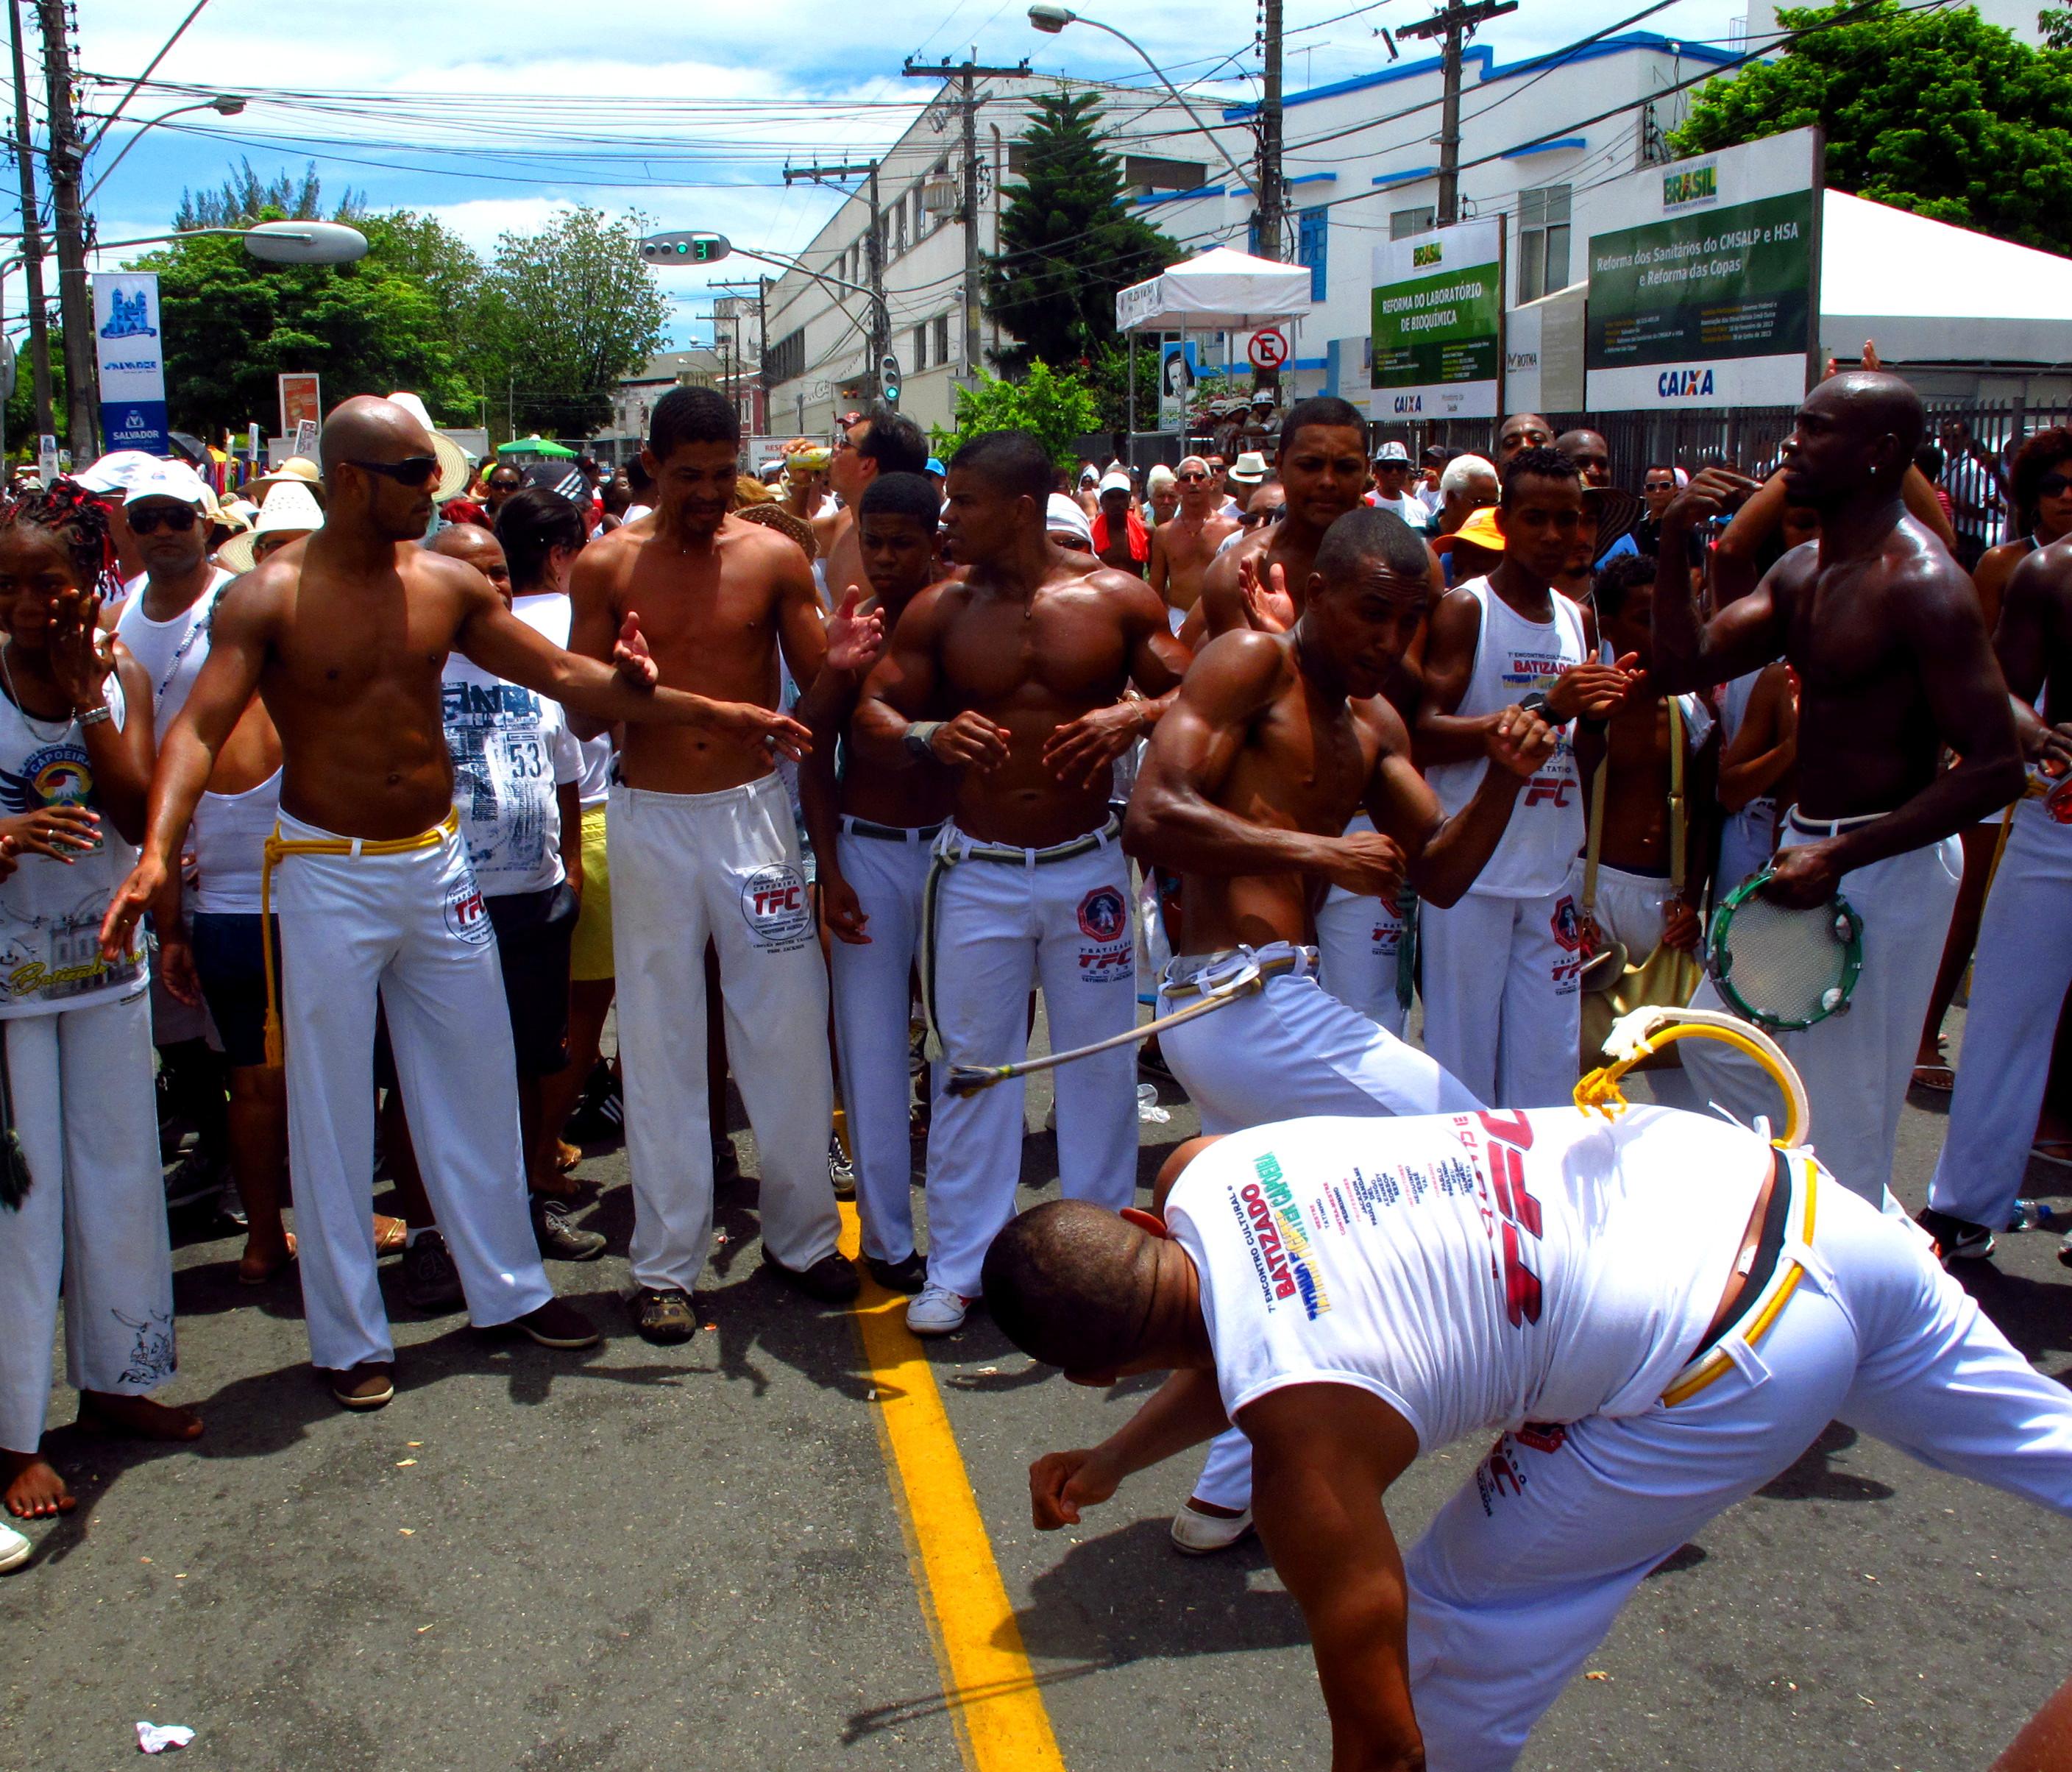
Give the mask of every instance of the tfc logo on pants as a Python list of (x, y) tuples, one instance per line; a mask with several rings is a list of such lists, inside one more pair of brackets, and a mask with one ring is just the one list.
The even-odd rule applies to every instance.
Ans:
[(484, 899), (471, 878), (458, 882), (446, 891), (444, 909), (445, 922), (450, 933), (471, 944), (479, 945), (487, 942), (492, 936), (492, 927), (487, 915)]
[(786, 950), (798, 945), (812, 934), (812, 912), (804, 874), (799, 867), (787, 863), (764, 868), (748, 877), (740, 890), (740, 905), (744, 919), (758, 945), (771, 950)]

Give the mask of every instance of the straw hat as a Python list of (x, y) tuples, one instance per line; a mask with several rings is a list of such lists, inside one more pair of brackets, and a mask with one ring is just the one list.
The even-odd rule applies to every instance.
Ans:
[(467, 490), (474, 473), (468, 455), (454, 440), (434, 427), (421, 397), (407, 391), (390, 393), (389, 402), (405, 409), (430, 434), (440, 467), (439, 476), (432, 491), (434, 504), (442, 503)]
[(733, 514), (775, 530), (788, 537), (802, 549), (809, 562), (817, 556), (816, 538), (811, 524), (775, 502), (757, 502), (738, 508)]
[(290, 456), (269, 473), (249, 482), (244, 490), (247, 496), (262, 505), (271, 489), (286, 481), (297, 481), (310, 487), (321, 504), (323, 495), (320, 467), (315, 461), (302, 456)]
[(267, 495), (257, 520), (249, 532), (235, 536), (216, 551), (217, 562), (227, 570), (240, 574), (252, 570), (257, 563), (257, 544), (261, 537), (279, 533), (306, 534), (323, 527), (324, 513), (312, 490), (290, 478), (276, 485)]

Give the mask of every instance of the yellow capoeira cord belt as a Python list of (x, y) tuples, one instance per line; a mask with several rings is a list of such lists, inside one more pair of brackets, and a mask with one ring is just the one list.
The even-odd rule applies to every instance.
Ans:
[(438, 847), (458, 830), (458, 812), (450, 812), (438, 825), (409, 837), (388, 841), (347, 838), (291, 839), (283, 837), (278, 823), (263, 845), (261, 899), (265, 990), (265, 1054), (266, 1063), (277, 1067), (284, 1063), (284, 1042), (279, 1010), (279, 993), (271, 909), (271, 888), (274, 870), (280, 860), (291, 855), (380, 856), (397, 854)]
[[(1618, 1084), (1626, 1072), (1655, 1051), (1680, 1039), (1704, 1038), (1720, 1041), (1752, 1059), (1773, 1079), (1784, 1097), (1787, 1116), (1783, 1133), (1771, 1138), (1773, 1148), (1791, 1153), (1802, 1167), (1803, 1202), (1798, 1241), (1810, 1245), (1814, 1227), (1813, 1163), (1803, 1149), (1811, 1121), (1810, 1103), (1803, 1082), (1780, 1046), (1764, 1030), (1723, 1011), (1650, 1005), (1616, 1021), (1604, 1046), (1613, 1062), (1588, 1074), (1577, 1085), (1572, 1096), (1577, 1107), (1614, 1118), (1629, 1105)], [(1783, 1256), (1757, 1297), (1749, 1302), (1732, 1332), (1751, 1347), (1770, 1329), (1805, 1271), (1798, 1261)], [(1723, 1346), (1716, 1345), (1679, 1377), (1661, 1399), (1665, 1406), (1673, 1406), (1696, 1395), (1733, 1369), (1733, 1360)]]

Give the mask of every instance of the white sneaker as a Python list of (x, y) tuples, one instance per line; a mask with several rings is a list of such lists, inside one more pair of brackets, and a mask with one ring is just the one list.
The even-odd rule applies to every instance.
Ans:
[(18, 1567), (28, 1559), (33, 1550), (33, 1544), (27, 1537), (4, 1525), (0, 1525), (0, 1573), (5, 1573)]
[(952, 1334), (964, 1326), (971, 1301), (949, 1289), (930, 1283), (911, 1301), (905, 1315), (908, 1329), (919, 1336), (939, 1336)]
[(1183, 1554), (1198, 1556), (1212, 1554), (1235, 1545), (1253, 1531), (1253, 1514), (1249, 1506), (1234, 1518), (1205, 1514), (1184, 1504), (1176, 1512), (1171, 1525), (1171, 1538), (1175, 1547)]

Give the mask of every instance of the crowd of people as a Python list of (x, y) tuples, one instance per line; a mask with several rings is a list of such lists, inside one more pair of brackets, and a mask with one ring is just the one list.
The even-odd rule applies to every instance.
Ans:
[[(475, 469), (409, 399), (347, 401), (236, 521), (179, 464), (116, 456), (0, 509), (0, 932), (8, 1141), (0, 1209), (0, 1478), (18, 1519), (74, 1505), (40, 1446), (59, 1305), (81, 1414), (114, 1431), (187, 1440), (203, 1423), (152, 1398), (175, 1365), (162, 1102), (228, 1167), (246, 1231), (241, 1281), (299, 1277), (313, 1364), (342, 1408), (378, 1409), (397, 1384), (378, 1260), (397, 1254), (407, 1302), (572, 1351), (599, 1337), (547, 1277), (606, 1248), (576, 1211), (580, 1140), (623, 1127), (632, 1183), (631, 1323), (660, 1345), (696, 1334), (732, 1076), (755, 1140), (763, 1262), (812, 1303), (854, 1298), (837, 1198), (853, 1190), (863, 1266), (923, 1336), (954, 1333), (984, 1299), (1018, 1342), (1080, 1377), (1178, 1368), (1178, 1375), (1108, 1447), (1038, 1462), (1038, 1523), (1061, 1525), (1146, 1462), (1211, 1441), (1174, 1543), (1209, 1553), (1260, 1527), (1311, 1624), (1341, 1738), (1400, 1741), (1415, 1708), (1437, 1766), (1503, 1765), (1636, 1581), (1700, 1519), (1768, 1479), (1838, 1412), (1931, 1459), (2072, 1508), (2072, 1410), (1940, 1272), (2014, 1223), (2072, 964), (2051, 911), (2072, 863), (2072, 723), (2049, 723), (2072, 631), (2072, 433), (2029, 438), (2009, 479), (2020, 531), (1966, 571), (1906, 384), (1869, 369), (1821, 383), (1771, 473), (1661, 462), (1623, 491), (1601, 435), (1508, 415), (1485, 455), (1411, 451), (1332, 397), (1247, 413), (1167, 469), (1061, 466), (1026, 433), (985, 434), (938, 463), (911, 418), (878, 409), (746, 475), (734, 408), (710, 389), (672, 390), (623, 471)], [(1718, 1007), (1693, 958), (1732, 890), (1762, 874), (1775, 903), (1855, 907), (1863, 956), (1849, 1010), (1779, 1038), (1813, 1099), (1818, 1166), (1745, 1130), (1778, 1110), (1762, 1070), (1715, 1048), (1656, 1078), (1655, 1100), (1738, 1119), (1646, 1109), (1608, 1125), (1566, 1106), (1593, 1050), (1585, 1006), (1645, 972)], [(1890, 1198), (1897, 1119), (1974, 944), (1976, 973), (1945, 1150), (1917, 1229)], [(1412, 1561), (1410, 1651), (1378, 1497), (1419, 1449), (1492, 1425), (1510, 1435)], [(1018, 1216), (1027, 1050), (1039, 991), (1052, 1049), (1078, 1050), (1056, 1092), (1059, 1204)], [(1139, 1063), (1184, 1088), (1202, 1126), (1137, 1210)], [(1551, 1549), (1544, 1593), (1490, 1597), (1515, 1557), (1478, 1537), (1492, 1518), (1546, 1541), (1602, 1527), (1589, 1556)], [(1775, 1386), (1753, 1404), (1717, 1378), (1778, 1322)], [(1519, 1470), (1609, 1423), (1589, 1481)], [(1706, 1388), (1695, 1436), (1639, 1410)], [(1141, 1055), (1130, 1042), (1147, 1003), (1172, 1022)], [(1010, 1072), (988, 1088), (950, 1087), (950, 1066)], [(399, 1215), (374, 1212), (376, 1167), (396, 1183)], [(1733, 1173), (1692, 1209), (1691, 1176)], [(31, 1548), (0, 1527), (0, 1568)]]

